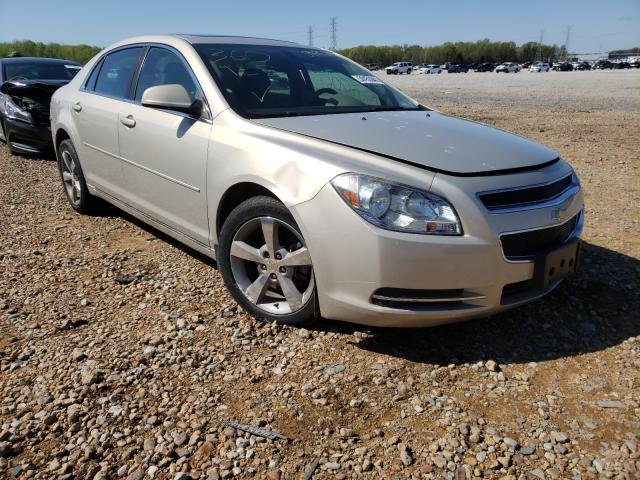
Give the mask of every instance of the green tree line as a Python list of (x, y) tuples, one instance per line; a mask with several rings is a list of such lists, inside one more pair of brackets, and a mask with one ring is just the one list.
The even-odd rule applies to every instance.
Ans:
[(73, 45), (69, 45), (54, 43), (49, 43), (35, 42), (28, 40), (23, 41), (5, 42), (0, 43), (0, 57), (5, 57), (17, 53), (23, 56), (34, 57), (60, 58), (75, 61), (84, 64), (99, 52), (102, 48), (85, 44)]
[(520, 62), (541, 60), (548, 61), (558, 58), (563, 58), (566, 54), (565, 49), (556, 45), (541, 45), (537, 42), (528, 42), (518, 46), (513, 42), (492, 42), (488, 38), (474, 42), (448, 42), (441, 45), (424, 47), (419, 45), (413, 45), (375, 46), (371, 45), (354, 47), (340, 50), (339, 53), (361, 64), (376, 63), (385, 66), (397, 61), (408, 61), (414, 63), (442, 64), (446, 62), (470, 64), (484, 62), (503, 62), (507, 61)]

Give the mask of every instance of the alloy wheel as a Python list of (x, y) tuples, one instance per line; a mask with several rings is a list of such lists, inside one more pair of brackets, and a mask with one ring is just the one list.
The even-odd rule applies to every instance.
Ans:
[(235, 233), (230, 250), (230, 265), (235, 282), (246, 298), (258, 308), (270, 314), (281, 315), (294, 313), (302, 309), (313, 294), (315, 285), (311, 257), (299, 232), (292, 226), (276, 218), (264, 216), (246, 221)]
[(79, 205), (81, 198), (81, 185), (79, 175), (79, 171), (77, 163), (69, 152), (65, 150), (62, 153), (62, 177), (66, 193), (69, 199), (74, 206)]

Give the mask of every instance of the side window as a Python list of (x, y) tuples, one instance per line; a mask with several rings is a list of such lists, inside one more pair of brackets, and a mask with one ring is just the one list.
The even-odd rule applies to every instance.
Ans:
[(178, 84), (183, 86), (189, 94), (191, 100), (194, 101), (197, 96), (197, 87), (187, 68), (178, 56), (173, 52), (163, 48), (154, 47), (150, 48), (146, 57), (141, 71), (136, 89), (135, 100), (140, 101), (145, 90), (154, 86), (172, 84)]
[(101, 58), (101, 60), (97, 62), (86, 81), (85, 80), (84, 88), (89, 91), (93, 91), (95, 86), (96, 79), (100, 70), (103, 61)]
[(118, 98), (127, 98), (131, 76), (136, 66), (142, 47), (134, 47), (112, 53), (106, 56), (98, 75), (95, 87), (95, 92)]

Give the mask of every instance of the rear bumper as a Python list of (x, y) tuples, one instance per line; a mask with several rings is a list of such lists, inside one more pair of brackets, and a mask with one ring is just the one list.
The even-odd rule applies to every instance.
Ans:
[(48, 153), (52, 151), (53, 147), (53, 143), (51, 129), (49, 126), (38, 126), (6, 118), (4, 119), (5, 131), (5, 135), (13, 150), (27, 154), (33, 154)]
[[(383, 327), (407, 327), (430, 326), (492, 315), (542, 296), (557, 286), (558, 281), (541, 290), (526, 288), (534, 276), (535, 264), (530, 260), (512, 261), (505, 258), (499, 236), (504, 233), (555, 226), (550, 208), (533, 209), (529, 211), (497, 214), (490, 213), (477, 201), (476, 192), (485, 190), (488, 182), (499, 177), (467, 178), (436, 177), (431, 191), (450, 199), (460, 215), (465, 233), (461, 236), (435, 236), (399, 233), (380, 229), (364, 221), (343, 202), (331, 185), (326, 185), (314, 199), (293, 207), (293, 212), (310, 249), (315, 272), (321, 314), (327, 318)], [(543, 172), (501, 176), (499, 182), (521, 181), (525, 184), (553, 178), (567, 173), (568, 165), (550, 166)], [(582, 194), (580, 190), (563, 207), (567, 220), (579, 216), (570, 238), (579, 237), (582, 227)], [(408, 298), (413, 301), (399, 301)]]

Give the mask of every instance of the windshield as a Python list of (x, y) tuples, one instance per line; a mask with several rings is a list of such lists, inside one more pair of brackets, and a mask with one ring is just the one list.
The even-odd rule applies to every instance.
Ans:
[(408, 98), (385, 84), (367, 70), (329, 51), (296, 47), (218, 44), (197, 44), (193, 46), (206, 64), (224, 96), (235, 111), (246, 118), (251, 118), (362, 112), (390, 110), (416, 110), (421, 108)]
[(59, 62), (29, 61), (19, 62), (7, 62), (4, 66), (4, 75), (7, 80), (71, 80), (79, 71), (81, 67), (71, 63), (67, 64)]

